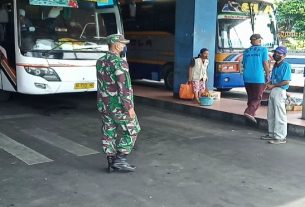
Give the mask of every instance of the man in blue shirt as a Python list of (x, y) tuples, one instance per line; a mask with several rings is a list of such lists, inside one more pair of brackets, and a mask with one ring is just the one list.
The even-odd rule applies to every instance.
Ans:
[(291, 78), (291, 68), (290, 64), (285, 61), (284, 60), (286, 56), (287, 51), (287, 47), (279, 46), (274, 51), (273, 57), (276, 62), (272, 70), (271, 81), (267, 85), (267, 89), (271, 90), (268, 103), (268, 110), (267, 114), (268, 124), (268, 134), (261, 137), (261, 139), (265, 140), (269, 140), (269, 143), (274, 144), (279, 144), (286, 143), (287, 129), (287, 118), (285, 105), (286, 95), (286, 90), (288, 89)]
[(250, 39), (252, 46), (243, 52), (243, 62), (242, 60), (244, 70), (243, 73), (243, 77), (246, 91), (248, 96), (247, 107), (244, 112), (244, 116), (248, 119), (256, 124), (255, 113), (260, 105), (261, 100), (263, 92), (265, 89), (265, 84), (268, 79), (269, 75), (269, 59), (268, 52), (267, 48), (261, 46), (261, 42), (262, 38), (260, 34), (252, 34)]

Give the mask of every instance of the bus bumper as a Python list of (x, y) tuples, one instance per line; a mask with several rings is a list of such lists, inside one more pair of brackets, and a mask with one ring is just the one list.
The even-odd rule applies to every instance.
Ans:
[(17, 92), (25, 94), (46, 94), (67, 93), (97, 91), (97, 86), (96, 69), (92, 67), (74, 67), (76, 68), (70, 67), (72, 68), (56, 68), (56, 72), (57, 72), (60, 79), (59, 81), (49, 81), (41, 77), (29, 74), (23, 69), (18, 70), (17, 77)]
[(240, 87), (244, 87), (243, 75), (240, 73), (215, 73), (214, 82), (214, 87), (220, 89)]

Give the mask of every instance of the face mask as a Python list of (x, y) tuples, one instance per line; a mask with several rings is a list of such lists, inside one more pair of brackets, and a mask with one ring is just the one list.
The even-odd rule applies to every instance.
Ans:
[(282, 60), (282, 56), (274, 54), (273, 53), (273, 57), (275, 61), (279, 61)]
[(281, 56), (274, 54), (273, 55), (273, 59), (276, 61), (280, 61), (281, 60)]
[(127, 52), (127, 46), (124, 46), (121, 52), (120, 53), (120, 57), (125, 57)]

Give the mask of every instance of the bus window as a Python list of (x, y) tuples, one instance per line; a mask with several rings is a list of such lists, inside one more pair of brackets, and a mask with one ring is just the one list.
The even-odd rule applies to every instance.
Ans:
[(142, 4), (138, 4), (137, 7), (136, 23), (135, 28), (138, 31), (153, 31), (154, 29), (154, 4), (150, 2), (145, 2)]
[(4, 5), (2, 5), (0, 11), (0, 42), (3, 42), (5, 39), (6, 26), (8, 22), (8, 12), (4, 7)]
[[(250, 19), (235, 20), (225, 19), (220, 19), (218, 23), (219, 25), (219, 37), (221, 41), (218, 42), (219, 47), (222, 48), (230, 49), (235, 48), (246, 48), (250, 46), (249, 37), (252, 33)], [(241, 35), (240, 31), (242, 27), (244, 32)]]
[(131, 0), (131, 2), (129, 4), (129, 14), (130, 18), (135, 18), (136, 16), (136, 4), (135, 0)]
[(102, 36), (107, 36), (111, 34), (115, 34), (118, 33), (117, 28), (116, 20), (115, 15), (114, 13), (102, 13), (100, 18), (102, 18), (103, 26), (101, 29), (103, 30), (104, 28), (104, 31), (101, 31), (105, 34)]
[(88, 22), (84, 27), (80, 36), (81, 39), (91, 39), (95, 37), (96, 37), (96, 26), (95, 22)]
[(30, 15), (28, 13), (27, 15), (25, 9), (19, 9), (19, 26), (21, 38), (21, 48), (27, 50), (28, 50), (32, 49), (35, 43), (34, 42), (35, 27), (34, 27), (31, 19), (27, 17)]
[(2, 1), (0, 4), (0, 9), (1, 7), (0, 14), (1, 12), (0, 21), (0, 46), (1, 52), (5, 55), (3, 56), (7, 56), (8, 62), (12, 66), (15, 62), (14, 45), (14, 41), (11, 37), (15, 36), (14, 35), (14, 20), (12, 12), (13, 7), (11, 2), (9, 1)]
[(160, 4), (155, 4), (154, 13), (154, 21), (155, 25), (154, 26), (154, 30), (161, 31), (169, 32), (173, 34), (175, 33), (175, 4), (174, 4), (170, 2), (160, 2)]

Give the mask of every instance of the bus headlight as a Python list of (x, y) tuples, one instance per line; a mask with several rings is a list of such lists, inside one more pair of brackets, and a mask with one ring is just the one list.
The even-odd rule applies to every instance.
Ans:
[(43, 68), (29, 67), (25, 67), (26, 72), (32, 75), (41, 77), (48, 81), (53, 82), (57, 81), (61, 81), (61, 80), (58, 75), (55, 71), (54, 69), (50, 68)]

